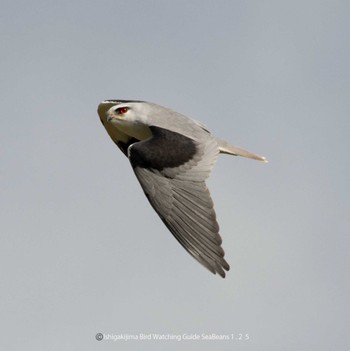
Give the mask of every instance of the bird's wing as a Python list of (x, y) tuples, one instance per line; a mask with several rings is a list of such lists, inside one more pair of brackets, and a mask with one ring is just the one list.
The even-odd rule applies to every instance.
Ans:
[(135, 173), (149, 201), (162, 220), (182, 246), (198, 261), (213, 273), (225, 277), (225, 270), (229, 271), (229, 266), (224, 257), (224, 251), (221, 246), (222, 241), (219, 232), (219, 227), (213, 207), (213, 203), (205, 182), (209, 175), (219, 152), (218, 144), (210, 135), (205, 142), (199, 142), (172, 131), (158, 127), (151, 126), (152, 138), (132, 144), (128, 150), (128, 156)]

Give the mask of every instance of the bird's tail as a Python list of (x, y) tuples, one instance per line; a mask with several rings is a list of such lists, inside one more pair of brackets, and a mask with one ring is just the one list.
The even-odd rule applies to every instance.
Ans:
[(219, 146), (220, 153), (222, 153), (249, 158), (267, 163), (268, 161), (265, 157), (257, 155), (245, 150), (235, 146), (231, 145), (227, 142), (224, 140), (216, 138), (217, 142), (218, 142)]

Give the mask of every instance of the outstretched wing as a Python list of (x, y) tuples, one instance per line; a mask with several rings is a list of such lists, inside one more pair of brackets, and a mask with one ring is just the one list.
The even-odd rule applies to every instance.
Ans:
[(228, 271), (230, 267), (224, 258), (224, 251), (221, 246), (222, 241), (219, 232), (219, 226), (217, 222), (212, 200), (205, 182), (209, 175), (219, 152), (218, 144), (209, 134), (206, 140), (199, 142), (172, 131), (151, 125), (152, 137), (146, 140), (134, 143), (128, 149), (128, 156), (135, 173), (150, 203), (167, 227), (184, 248), (198, 261), (213, 273), (225, 277), (225, 270)]

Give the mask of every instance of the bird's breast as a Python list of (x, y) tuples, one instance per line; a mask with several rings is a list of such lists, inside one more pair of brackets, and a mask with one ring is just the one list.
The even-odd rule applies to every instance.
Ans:
[(129, 136), (138, 140), (144, 140), (150, 137), (151, 137), (152, 133), (150, 129), (147, 125), (141, 123), (137, 123), (124, 120), (119, 120), (115, 119), (111, 121), (112, 125), (120, 131)]

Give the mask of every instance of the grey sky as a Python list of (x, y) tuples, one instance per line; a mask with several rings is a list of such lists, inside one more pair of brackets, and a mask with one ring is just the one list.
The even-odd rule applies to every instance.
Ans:
[[(0, 311), (2, 336), (0, 346), (4, 350), (142, 350), (214, 350), (347, 350), (349, 346), (349, 220), (350, 44), (349, 1), (35, 1), (5, 1), (0, 14), (2, 127), (0, 131), (1, 175)], [(99, 101), (110, 98), (149, 100), (171, 108), (206, 124), (214, 134), (268, 158), (269, 164), (225, 156), (220, 157), (208, 183), (214, 200), (227, 260), (232, 267), (225, 280), (209, 273), (187, 254), (171, 235), (148, 204), (126, 158), (112, 143), (98, 119), (96, 109)], [(249, 334), (250, 341), (95, 341), (97, 332), (113, 334), (163, 333), (168, 334)]]

